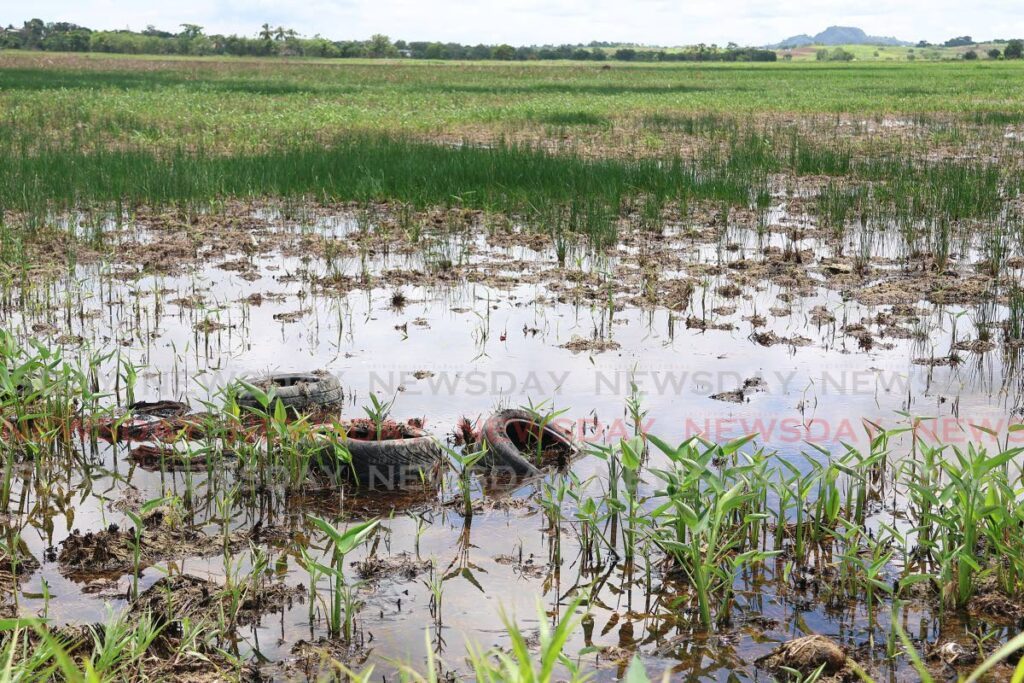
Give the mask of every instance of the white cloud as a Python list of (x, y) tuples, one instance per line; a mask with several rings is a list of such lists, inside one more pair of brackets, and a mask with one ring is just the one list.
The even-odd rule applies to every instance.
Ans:
[(937, 41), (965, 33), (980, 38), (1024, 36), (1024, 16), (1018, 0), (981, 0), (971, 3), (949, 0), (915, 0), (867, 3), (849, 0), (720, 0), (712, 3), (692, 0), (507, 0), (500, 2), (474, 2), (470, 0), (317, 0), (289, 4), (271, 0), (178, 0), (172, 3), (104, 0), (36, 0), (30, 7), (10, 0), (0, 0), (0, 22), (17, 24), (35, 15), (47, 21), (66, 20), (96, 28), (143, 28), (149, 23), (170, 31), (185, 22), (202, 24), (208, 32), (255, 34), (263, 22), (295, 29), (305, 35), (319, 34), (336, 39), (364, 38), (378, 31), (403, 39), (522, 44), (615, 40), (667, 45), (738, 42), (744, 44), (765, 44), (798, 33), (815, 33), (832, 24), (859, 26), (871, 34)]

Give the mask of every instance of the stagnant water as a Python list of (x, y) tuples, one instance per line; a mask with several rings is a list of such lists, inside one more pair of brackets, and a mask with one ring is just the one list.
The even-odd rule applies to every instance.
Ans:
[[(67, 345), (68, 358), (84, 347), (115, 352), (100, 373), (112, 391), (119, 360), (141, 367), (136, 399), (184, 399), (197, 406), (235, 378), (273, 371), (327, 370), (340, 378), (347, 396), (342, 416), (360, 418), (371, 393), (394, 401), (393, 418), (423, 417), (428, 431), (445, 440), (460, 417), (482, 417), (498, 408), (545, 401), (581, 439), (605, 443), (633, 433), (623, 406), (635, 383), (646, 411), (644, 427), (670, 442), (698, 433), (718, 442), (758, 431), (758, 443), (806, 469), (807, 440), (836, 452), (845, 443), (867, 449), (864, 418), (885, 426), (906, 421), (897, 411), (933, 417), (934, 438), (947, 444), (992, 438), (970, 425), (988, 425), (1003, 433), (1018, 401), (1009, 355), (965, 353), (960, 365), (931, 367), (912, 360), (947, 355), (953, 340), (977, 337), (974, 308), (924, 304), (912, 338), (886, 338), (867, 351), (839, 328), (889, 307), (864, 307), (823, 286), (790, 302), (787, 315), (776, 311), (783, 288), (765, 281), (727, 299), (716, 292), (727, 276), (709, 277), (685, 313), (598, 298), (577, 302), (565, 286), (553, 291), (549, 278), (521, 277), (523, 268), (557, 269), (554, 251), (494, 246), (477, 236), (468, 255), (449, 243), (452, 257), (492, 263), (491, 278), (420, 286), (383, 286), (331, 295), (310, 284), (316, 276), (424, 269), (432, 256), (419, 253), (347, 257), (333, 263), (274, 251), (250, 257), (243, 273), (217, 267), (242, 255), (242, 249), (165, 276), (113, 277), (134, 263), (89, 264), (51, 285), (38, 284), (31, 297), (48, 292), (53, 306), (14, 311), (4, 325), (24, 336), (85, 340)], [(511, 494), (521, 501), (478, 513), (468, 528), (456, 508), (419, 500), (384, 520), (387, 543), (377, 554), (410, 553), (432, 561), (445, 586), (440, 615), (430, 615), (429, 571), (412, 578), (386, 577), (363, 586), (359, 625), (372, 660), (389, 672), (395, 659), (421, 663), (429, 643), (454, 671), (462, 669), (466, 638), (484, 647), (508, 645), (499, 611), (514, 614), (526, 633), (538, 629), (539, 608), (554, 616), (579, 584), (601, 579), (590, 606), (593, 622), (575, 633), (567, 653), (589, 645), (608, 646), (607, 653), (585, 655), (584, 665), (597, 667), (599, 680), (615, 680), (635, 648), (654, 675), (670, 667), (681, 680), (767, 680), (752, 662), (788, 637), (817, 632), (855, 646), (880, 633), (868, 627), (863, 604), (828, 610), (810, 597), (779, 591), (776, 584), (741, 586), (734, 626), (708, 637), (684, 628), (668, 598), (647, 594), (643, 572), (631, 573), (620, 563), (584, 568), (569, 524), (556, 534), (536, 502), (537, 482)], [(102, 586), (65, 578), (48, 552), (70, 534), (128, 522), (111, 504), (132, 486), (143, 500), (184, 490), (182, 474), (162, 474), (133, 467), (124, 445), (99, 444), (86, 487), (82, 468), (72, 466), (62, 509), (33, 516), (21, 535), (43, 567), (21, 586), (20, 608), (27, 613), (44, 609), (55, 622), (94, 623), (124, 604), (130, 576)], [(271, 662), (287, 659), (295, 642), (325, 634), (323, 622), (309, 623), (308, 604), (297, 604), (243, 631), (239, 652), (256, 652)], [(272, 513), (241, 504), (231, 524), (242, 529), (259, 520), (303, 522), (305, 512), (351, 522), (352, 502), (328, 495)], [(784, 237), (737, 233), (728, 253), (705, 243), (685, 250), (692, 264), (753, 257), (763, 246), (783, 246)], [(290, 585), (308, 584), (309, 576), (292, 550), (272, 551), (271, 566)], [(901, 618), (910, 634), (934, 640), (940, 625), (935, 615), (911, 609)], [(222, 556), (177, 562), (172, 570), (221, 579), (226, 571)], [(762, 346), (751, 338), (750, 316), (765, 316), (765, 330), (785, 338), (806, 337), (811, 344)], [(355, 223), (344, 215), (305, 228), (346, 240)], [(737, 403), (712, 399), (713, 394), (735, 390), (755, 376), (764, 382)], [(612, 340), (618, 346), (599, 352), (562, 348), (576, 338)], [(579, 478), (602, 477), (604, 463), (584, 457), (572, 466)], [(217, 511), (199, 501), (193, 515), (218, 534)], [(734, 325), (734, 330), (688, 328), (688, 315)], [(600, 263), (587, 256), (566, 268), (615, 269), (615, 255)], [(142, 589), (162, 577), (168, 566), (145, 569)], [(817, 324), (811, 312), (821, 305), (837, 320)], [(916, 678), (900, 663), (891, 669), (893, 680)], [(205, 472), (190, 474), (195, 491), (204, 491)], [(241, 552), (240, 571), (248, 570), (249, 554)], [(573, 517), (571, 501), (564, 502), (564, 519)]]

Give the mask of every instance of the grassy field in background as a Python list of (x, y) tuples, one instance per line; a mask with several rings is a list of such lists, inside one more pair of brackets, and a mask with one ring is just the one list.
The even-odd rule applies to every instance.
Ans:
[(813, 45), (787, 50), (778, 50), (780, 58), (789, 53), (794, 61), (815, 61), (817, 52), (822, 49), (833, 50), (838, 47), (853, 54), (856, 61), (861, 62), (867, 61), (896, 62), (947, 60), (961, 59), (963, 54), (973, 49), (978, 55), (980, 61), (988, 60), (987, 54), (989, 50), (994, 48), (1002, 51), (1006, 44), (988, 43), (980, 43), (975, 45), (952, 47), (880, 46), (872, 45), (849, 45), (831, 46)]
[(268, 144), (321, 140), (353, 129), (455, 135), (479, 129), (502, 131), (533, 126), (604, 126), (637, 120), (647, 113), (709, 113), (722, 115), (855, 114), (937, 114), (971, 118), (984, 111), (1006, 117), (1024, 109), (1024, 91), (1006, 86), (1024, 76), (1023, 62), (921, 63), (646, 65), (611, 64), (609, 70), (590, 63), (424, 63), (365, 61), (114, 58), (6, 53), (0, 56), (0, 144), (31, 147), (46, 143), (133, 145), (149, 149), (186, 147), (233, 151), (260, 148)]

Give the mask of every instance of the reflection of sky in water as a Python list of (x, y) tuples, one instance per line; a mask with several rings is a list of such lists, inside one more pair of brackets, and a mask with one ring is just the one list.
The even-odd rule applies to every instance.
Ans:
[[(642, 395), (647, 429), (671, 442), (699, 432), (720, 441), (760, 431), (760, 442), (799, 463), (808, 439), (837, 452), (843, 442), (867, 448), (863, 419), (890, 426), (902, 421), (897, 411), (940, 418), (935, 432), (946, 443), (969, 438), (969, 424), (1005, 425), (1016, 391), (1001, 392), (1003, 368), (999, 349), (983, 356), (962, 354), (967, 362), (956, 368), (913, 365), (911, 358), (949, 353), (951, 318), (963, 309), (936, 310), (922, 326), (927, 342), (884, 338), (895, 348), (863, 351), (837, 328), (875, 312), (823, 290), (794, 304), (791, 316), (768, 315), (782, 289), (767, 282), (729, 301), (713, 293), (722, 281), (710, 279), (705, 295), (697, 288), (691, 309), (671, 320), (668, 311), (627, 307), (610, 315), (600, 298), (593, 306), (559, 302), (543, 285), (523, 284), (508, 288), (469, 283), (440, 290), (403, 286), (407, 303), (400, 311), (391, 307), (391, 287), (335, 297), (311, 292), (300, 271), (325, 272), (323, 264), (269, 256), (257, 259), (260, 277), (252, 282), (208, 265), (189, 275), (98, 285), (94, 271), (83, 268), (71, 299), (81, 296), (88, 314), (80, 316), (74, 303), (70, 333), (84, 335), (94, 349), (114, 350), (143, 368), (136, 394), (139, 399), (188, 397), (195, 402), (238, 375), (326, 368), (340, 377), (347, 395), (344, 416), (360, 416), (370, 392), (396, 397), (394, 417), (425, 417), (428, 430), (443, 438), (463, 415), (474, 419), (502, 406), (550, 400), (585, 438), (594, 438), (595, 417), (603, 441), (626, 436), (630, 426), (624, 406), (632, 377)], [(549, 547), (541, 515), (490, 513), (473, 521), (469, 559), (459, 562), (456, 541), (462, 523), (435, 512), (420, 541), (421, 554), (436, 557), (441, 570), (454, 561), (445, 598), (443, 631), (449, 647), (460, 653), (465, 632), (486, 646), (500, 641), (499, 603), (530, 622), (540, 593), (548, 606), (567, 586), (541, 585), (494, 561), (495, 555), (522, 552), (544, 561)], [(370, 592), (362, 615), (379, 651), (389, 656), (421, 656), (428, 592), (418, 579), (410, 584), (384, 582)], [(110, 476), (97, 476), (91, 494), (71, 493), (74, 517), (56, 514), (52, 531), (28, 528), (23, 533), (36, 557), (74, 528), (89, 530), (125, 520), (95, 496), (118, 496)], [(254, 629), (248, 643), (274, 659), (288, 648), (276, 640), (307, 636), (307, 606), (300, 605)], [(56, 620), (101, 618), (100, 601), (81, 595), (80, 586), (44, 569), (54, 600), (49, 615)], [(748, 337), (752, 327), (742, 318), (756, 313), (769, 317), (767, 328), (782, 337), (807, 336), (815, 342), (806, 348), (761, 347)], [(737, 307), (736, 313), (716, 318), (734, 323), (735, 331), (687, 329), (684, 318), (724, 305)], [(524, 249), (494, 249), (480, 241), (474, 259), (522, 259), (554, 268), (553, 258)], [(177, 479), (134, 470), (130, 480), (149, 498), (182, 486)], [(597, 355), (558, 348), (575, 337), (591, 338), (598, 332), (621, 346)], [(412, 550), (417, 525), (401, 515), (390, 522), (392, 551)], [(710, 394), (735, 389), (757, 374), (766, 386), (739, 404), (711, 400)], [(383, 268), (424, 267), (420, 257), (393, 256), (369, 262), (371, 273)], [(185, 569), (202, 574), (223, 575), (221, 558), (187, 561)], [(124, 451), (104, 447), (98, 457), (105, 467), (125, 473)], [(812, 631), (836, 631), (835, 618), (813, 611), (803, 615)], [(809, 310), (822, 303), (840, 322), (819, 328), (808, 321)], [(976, 337), (969, 313), (957, 318), (958, 339)], [(602, 463), (584, 459), (574, 469), (582, 478), (602, 472)], [(206, 299), (205, 310), (190, 309), (172, 301), (196, 293)], [(289, 582), (304, 582), (306, 575), (289, 557)], [(225, 327), (207, 334), (194, 329), (205, 318)], [(598, 616), (622, 610), (628, 595), (603, 596), (620, 602)], [(25, 584), (26, 593), (40, 592), (42, 572)], [(348, 258), (343, 263), (348, 275), (358, 274), (359, 258)], [(694, 252), (705, 262), (718, 257), (705, 245)], [(254, 292), (264, 295), (262, 306), (243, 303)], [(161, 576), (155, 568), (144, 575), (143, 588)], [(482, 591), (458, 570), (469, 566)], [(304, 311), (294, 323), (274, 317)], [(419, 380), (411, 375), (418, 370), (434, 374)], [(106, 365), (109, 385), (116, 357)], [(747, 644), (760, 654), (770, 647)], [(752, 237), (738, 236), (749, 250)]]

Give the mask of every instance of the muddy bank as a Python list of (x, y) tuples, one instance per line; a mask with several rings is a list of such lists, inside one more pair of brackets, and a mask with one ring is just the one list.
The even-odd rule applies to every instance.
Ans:
[(225, 536), (210, 536), (185, 524), (176, 513), (166, 509), (158, 509), (145, 516), (137, 540), (136, 529), (112, 524), (102, 531), (80, 533), (77, 529), (62, 542), (57, 558), (61, 572), (70, 578), (82, 580), (97, 576), (129, 573), (134, 570), (137, 542), (139, 567), (144, 567), (167, 560), (213, 555), (225, 550), (234, 551), (247, 547), (249, 543), (272, 543), (285, 541), (289, 535), (285, 530), (277, 527), (264, 528), (259, 524), (250, 529), (232, 532)]
[(265, 615), (280, 613), (303, 601), (307, 593), (305, 587), (265, 581), (255, 577), (233, 591), (204, 578), (180, 574), (174, 576), (161, 578), (131, 603), (127, 612), (137, 618), (147, 613), (157, 624), (171, 624), (187, 618), (196, 621), (222, 614), (226, 616), (228, 629), (256, 623)]

